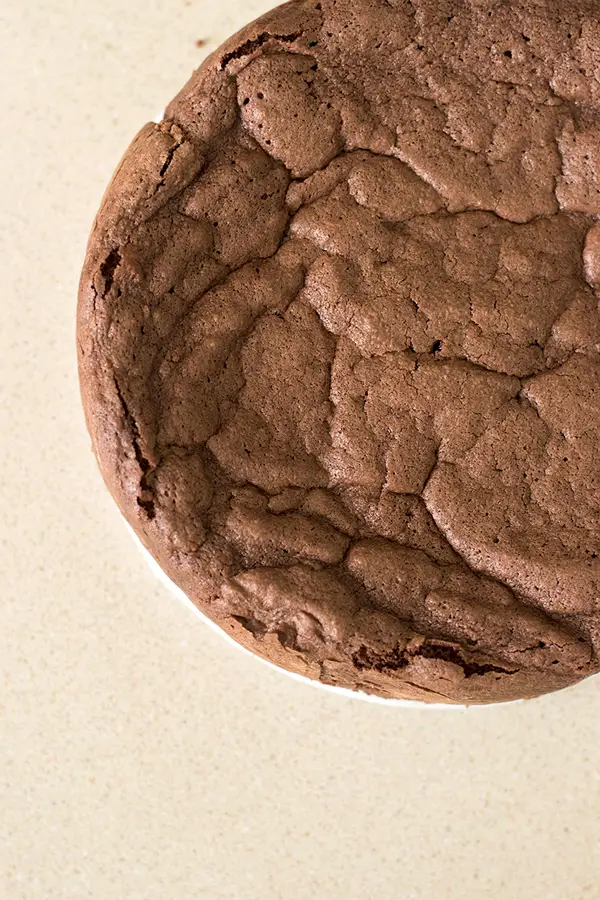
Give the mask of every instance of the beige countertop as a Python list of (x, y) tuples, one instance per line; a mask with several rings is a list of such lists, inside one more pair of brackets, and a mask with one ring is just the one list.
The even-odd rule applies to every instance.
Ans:
[(207, 50), (269, 5), (262, 0), (101, 0), (0, 0), (0, 93), (3, 109), (0, 211), (0, 447), (2, 463), (0, 489), (0, 900), (391, 900), (598, 900), (600, 893), (600, 678), (554, 696), (502, 708), (439, 711), (389, 708), (333, 695), (275, 672), (230, 646), (186, 609), (155, 579), (127, 534), (97, 472), (79, 408), (74, 345), (75, 295), (87, 232), (107, 179), (136, 129), (160, 112)]

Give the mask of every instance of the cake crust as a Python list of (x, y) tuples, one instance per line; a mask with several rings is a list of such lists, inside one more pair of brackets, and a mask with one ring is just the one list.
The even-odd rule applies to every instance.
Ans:
[(209, 57), (167, 109), (163, 122), (143, 127), (115, 173), (95, 220), (81, 281), (77, 327), (81, 389), (88, 427), (104, 479), (128, 522), (173, 581), (210, 617), (242, 644), (275, 664), (326, 683), (391, 697), (450, 703), (485, 703), (529, 697), (564, 687), (598, 671), (600, 571), (600, 321), (597, 290), (600, 280), (600, 87), (592, 72), (600, 63), (600, 38), (592, 1), (499, 3), (488, 0), (300, 0), (280, 7), (248, 26)]

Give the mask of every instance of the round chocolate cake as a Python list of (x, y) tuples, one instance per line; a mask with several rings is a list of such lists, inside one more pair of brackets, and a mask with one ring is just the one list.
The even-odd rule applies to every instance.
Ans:
[(276, 664), (319, 681), (389, 697), (452, 703), (485, 703), (533, 696), (571, 684), (600, 669), (600, 223), (600, 29), (596, 0), (300, 0), (281, 6), (244, 29), (205, 61), (157, 123), (137, 135), (108, 188), (91, 236), (80, 291), (78, 335), (81, 384), (88, 425), (104, 478), (123, 514), (161, 566), (202, 611), (242, 644)]

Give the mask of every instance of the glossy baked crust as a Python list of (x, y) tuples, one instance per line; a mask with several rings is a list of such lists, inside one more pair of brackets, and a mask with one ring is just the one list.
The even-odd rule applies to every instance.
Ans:
[(104, 478), (124, 515), (169, 576), (212, 618), (240, 642), (278, 665), (322, 681), (390, 697), (477, 704), (531, 696), (572, 684), (598, 669), (600, 555), (600, 323), (596, 287), (600, 279), (600, 82), (600, 31), (593, 1), (498, 3), (487, 0), (301, 0), (278, 8), (243, 30), (208, 59), (167, 109), (163, 122), (142, 128), (110, 183), (94, 227), (81, 282), (78, 337), (82, 392), (89, 430)]

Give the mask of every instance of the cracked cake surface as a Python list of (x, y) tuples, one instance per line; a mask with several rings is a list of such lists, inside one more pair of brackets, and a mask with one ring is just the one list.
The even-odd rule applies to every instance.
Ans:
[(207, 59), (167, 109), (162, 122), (145, 126), (132, 143), (106, 192), (90, 238), (79, 296), (78, 351), (84, 409), (101, 471), (123, 514), (164, 570), (202, 610), (239, 642), (273, 663), (322, 682), (390, 697), (449, 703), (487, 703), (533, 696), (571, 684), (597, 671), (600, 633), (600, 312), (600, 82), (600, 30), (593, 0), (539, 0), (511, 4), (484, 0), (299, 0), (280, 6), (241, 31)]

